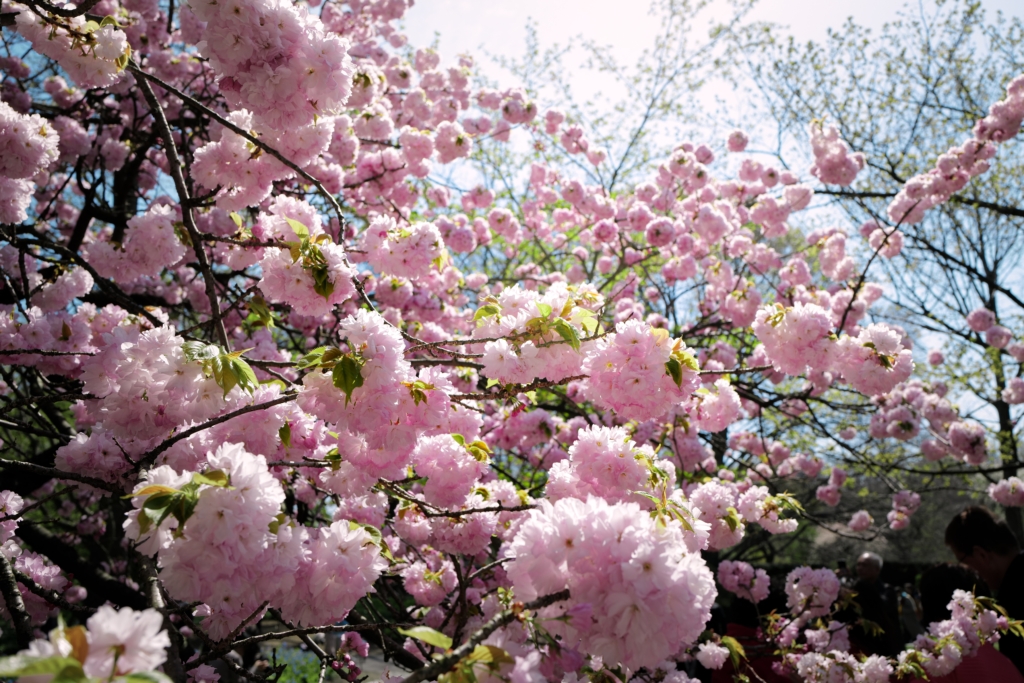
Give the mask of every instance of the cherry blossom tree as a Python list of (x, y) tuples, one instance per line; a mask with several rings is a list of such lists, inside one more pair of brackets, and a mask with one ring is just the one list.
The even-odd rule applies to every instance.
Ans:
[[(705, 629), (719, 587), (756, 604), (766, 592), (766, 575), (738, 558), (751, 539), (790, 535), (841, 502), (849, 477), (878, 475), (856, 425), (869, 421), (872, 440), (902, 441), (926, 428), (925, 458), (984, 466), (989, 456), (984, 426), (957, 411), (941, 385), (916, 376), (912, 337), (872, 311), (887, 292), (871, 265), (900, 257), (908, 230), (985, 176), (1024, 121), (1024, 77), (1009, 69), (953, 145), (920, 162), (892, 194), (890, 209), (857, 231), (799, 228), (817, 193), (853, 186), (874, 161), (830, 120), (810, 123), (806, 171), (762, 164), (742, 130), (655, 151), (661, 103), (702, 69), (714, 68), (743, 14), (699, 44), (666, 37), (648, 57), (673, 69), (641, 70), (635, 95), (647, 108), (616, 145), (599, 146), (601, 123), (541, 101), (530, 86), (499, 89), (478, 83), (468, 56), (449, 63), (431, 49), (411, 47), (398, 27), (407, 0), (356, 0), (322, 5), (266, 0), (173, 3), (103, 0), (74, 5), (4, 2), (4, 76), (0, 120), (0, 224), (3, 486), (0, 496), (0, 615), (13, 655), (0, 661), (0, 677), (25, 678), (216, 681), (215, 662), (252, 681), (278, 680), (280, 667), (257, 672), (232, 662), (227, 653), (295, 635), (317, 655), (321, 677), (361, 678), (352, 656), (379, 645), (402, 681), (690, 680), (681, 663), (744, 666), (737, 642)], [(766, 632), (780, 653), (780, 668), (806, 680), (886, 681), (891, 673), (941, 675), (1007, 630), (1022, 630), (990, 601), (958, 592), (950, 619), (936, 624), (897, 660), (849, 655), (838, 579), (831, 570), (800, 567), (786, 578), (787, 611)], [(1013, 334), (989, 307), (962, 321), (1010, 354)], [(887, 526), (900, 530), (922, 503), (918, 492), (894, 485)], [(850, 465), (815, 453), (825, 440), (849, 444)], [(862, 510), (843, 529), (862, 534), (880, 525)], [(1000, 502), (1020, 496), (1010, 479), (991, 491)], [(337, 649), (319, 636), (342, 633)]]

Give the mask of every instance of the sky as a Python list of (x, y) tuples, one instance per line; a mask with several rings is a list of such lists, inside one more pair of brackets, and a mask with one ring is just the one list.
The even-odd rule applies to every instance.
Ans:
[[(526, 23), (531, 19), (536, 22), (542, 46), (577, 43), (579, 37), (612, 46), (619, 61), (631, 64), (651, 42), (660, 28), (659, 22), (647, 12), (648, 0), (418, 0), (405, 18), (405, 30), (413, 45), (429, 45), (438, 34), (440, 51), (446, 62), (464, 51), (481, 57), (484, 50), (493, 54), (515, 56), (522, 54)], [(750, 15), (752, 19), (772, 21), (786, 26), (800, 42), (825, 38), (828, 28), (838, 28), (851, 16), (859, 23), (875, 28), (895, 18), (903, 3), (898, 0), (761, 0)], [(1024, 0), (982, 0), (982, 7), (990, 13), (1000, 10), (1007, 14), (1024, 18)], [(727, 16), (727, 2), (715, 0), (715, 10)], [(483, 58), (477, 62), (487, 74), (493, 69)]]

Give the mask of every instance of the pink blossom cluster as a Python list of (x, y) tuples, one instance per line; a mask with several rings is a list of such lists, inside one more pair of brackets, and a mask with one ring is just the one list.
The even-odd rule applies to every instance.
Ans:
[(736, 507), (743, 520), (749, 523), (757, 523), (771, 534), (791, 533), (797, 529), (799, 519), (783, 517), (785, 510), (779, 498), (771, 495), (768, 488), (764, 486), (748, 486), (748, 482), (741, 482), (740, 487), (746, 487), (738, 496)]
[(891, 529), (898, 530), (906, 528), (909, 524), (910, 517), (917, 511), (921, 503), (921, 499), (920, 494), (909, 490), (902, 490), (892, 495), (892, 510), (886, 515)]
[(504, 383), (528, 384), (536, 378), (558, 381), (585, 373), (584, 364), (596, 352), (594, 343), (582, 342), (578, 351), (559, 331), (559, 325), (563, 332), (580, 340), (588, 336), (583, 323), (594, 316), (592, 310), (603, 303), (601, 296), (591, 296), (587, 290), (556, 282), (543, 294), (517, 286), (504, 289), (494, 300), (495, 314), (479, 318), (474, 337), (486, 338), (504, 337), (484, 344), (481, 374)]
[(579, 430), (577, 438), (568, 451), (569, 457), (554, 464), (549, 471), (545, 495), (553, 501), (568, 497), (586, 500), (592, 495), (613, 503), (630, 500), (647, 507), (649, 501), (634, 494), (639, 491), (655, 495), (675, 489), (675, 469), (670, 461), (655, 461), (655, 453), (649, 445), (637, 446), (623, 427), (605, 427), (596, 425)]
[(888, 228), (881, 226), (875, 220), (870, 220), (861, 225), (859, 231), (862, 236), (867, 239), (871, 249), (886, 259), (891, 259), (900, 254), (904, 245), (905, 237), (903, 232), (895, 228)]
[(802, 375), (811, 364), (820, 367), (825, 365), (830, 356), (832, 323), (830, 313), (818, 305), (799, 302), (790, 309), (766, 307), (759, 310), (752, 326), (755, 335), (764, 346), (765, 352), (773, 367), (780, 372), (792, 375)]
[(143, 277), (155, 278), (166, 268), (174, 266), (188, 253), (175, 229), (175, 223), (181, 220), (176, 208), (166, 204), (153, 205), (147, 212), (128, 220), (128, 229), (121, 245), (108, 241), (98, 241), (88, 245), (86, 253), (91, 263), (100, 275), (120, 283), (131, 283)]
[[(713, 383), (714, 393), (706, 388), (698, 389), (693, 401), (694, 405), (688, 412), (694, 420), (695, 425), (701, 430), (708, 432), (719, 432), (724, 430), (743, 416), (743, 408), (739, 396), (728, 380), (718, 379)], [(705, 369), (709, 369), (705, 363)]]
[(999, 504), (1008, 507), (1019, 507), (1024, 506), (1024, 481), (1016, 477), (1009, 477), (989, 485), (987, 491), (989, 497)]
[[(990, 346), (997, 349), (1007, 348), (1013, 338), (1012, 332), (1004, 326), (997, 324), (995, 312), (983, 307), (971, 311), (967, 316), (966, 320), (969, 328), (975, 332), (984, 333), (986, 342)], [(1012, 356), (1014, 349), (1010, 349)]]
[(989, 169), (991, 159), (996, 155), (996, 146), (1015, 137), (1019, 132), (1024, 115), (1024, 74), (1013, 79), (1007, 87), (1007, 97), (993, 104), (988, 115), (975, 124), (974, 137), (951, 149), (939, 157), (934, 168), (909, 180), (889, 205), (888, 214), (891, 221), (896, 224), (914, 224), (920, 222), (928, 210), (948, 201), (953, 194), (963, 189), (971, 180)]
[[(353, 276), (354, 272), (347, 260), (344, 247), (324, 239), (307, 248), (315, 251), (316, 256), (311, 257), (301, 254), (297, 260), (288, 249), (268, 248), (259, 262), (264, 274), (259, 287), (269, 301), (288, 304), (297, 314), (315, 317), (322, 317), (331, 313), (334, 308), (352, 297), (356, 292)], [(326, 286), (317, 281), (318, 275), (328, 282)]]
[(832, 605), (838, 597), (840, 588), (839, 580), (831, 569), (813, 569), (809, 567), (797, 567), (786, 576), (785, 589), (787, 597), (787, 605), (794, 616), (804, 619), (826, 616), (830, 611)]
[(994, 611), (980, 607), (972, 593), (957, 589), (947, 607), (951, 610), (951, 619), (929, 624), (927, 633), (916, 637), (914, 648), (921, 653), (924, 668), (929, 676), (941, 677), (949, 674), (965, 659), (974, 655), (984, 643), (998, 641), (1000, 636), (999, 629), (1006, 627), (1007, 620)]
[(849, 146), (840, 137), (839, 130), (834, 126), (830, 126), (826, 129), (822, 122), (811, 123), (809, 130), (812, 150), (816, 161), (809, 172), (824, 183), (845, 186), (851, 185), (865, 164), (865, 157), (863, 153), (851, 153)]
[[(249, 140), (221, 126), (214, 127), (215, 138), (197, 150), (191, 176), (202, 186), (210, 190), (220, 189), (217, 195), (217, 206), (231, 212), (258, 204), (270, 195), (274, 182), (292, 177), (295, 172), (270, 154), (265, 154)], [(279, 131), (260, 123), (249, 110), (241, 109), (226, 115), (229, 122), (245, 131), (255, 131), (261, 139), (298, 166), (305, 168), (330, 148), (336, 120), (331, 117), (321, 118), (314, 122)], [(337, 168), (339, 180), (337, 184), (339, 191), (341, 170)]]
[(117, 609), (104, 604), (86, 620), (85, 631), (87, 649), (69, 639), (68, 629), (62, 626), (51, 631), (48, 639), (33, 640), (27, 649), (18, 654), (28, 658), (59, 658), (78, 657), (85, 675), (97, 679), (112, 679), (133, 674), (146, 674), (156, 671), (167, 660), (167, 649), (171, 644), (169, 636), (163, 628), (164, 616), (154, 609), (134, 610), (128, 607)]
[(228, 486), (202, 486), (193, 514), (182, 528), (170, 517), (157, 529), (144, 532), (138, 521), (146, 488), (161, 480), (172, 489), (191, 478), (190, 474), (176, 475), (168, 467), (158, 468), (152, 480), (138, 485), (133, 503), (136, 507), (124, 524), (128, 537), (144, 543), (140, 547), (157, 554), (162, 580), (173, 598), (202, 603), (203, 628), (214, 638), (223, 638), (268, 598), (287, 619), (310, 626), (342, 619), (360, 597), (367, 593), (386, 564), (366, 530), (343, 519), (325, 527), (311, 530), (286, 524), (274, 525), (285, 495), (280, 483), (269, 472), (264, 457), (251, 455), (240, 444), (223, 444), (207, 457), (208, 466), (227, 474)]
[(1018, 377), (1012, 377), (1007, 382), (1006, 386), (1002, 392), (1002, 399), (1007, 403), (1012, 405), (1024, 403), (1024, 378)]
[(826, 653), (812, 652), (800, 655), (789, 655), (786, 660), (794, 666), (796, 675), (806, 683), (887, 683), (894, 671), (892, 664), (884, 657), (877, 655), (871, 655), (862, 660), (847, 652), (833, 650)]
[(686, 400), (698, 387), (697, 361), (681, 339), (674, 340), (665, 332), (640, 321), (630, 320), (616, 324), (616, 331), (598, 340), (587, 355), (583, 369), (588, 376), (582, 387), (587, 398), (600, 408), (612, 410), (627, 419), (647, 420), (662, 416)]
[(458, 585), (457, 576), (450, 561), (433, 560), (429, 563), (422, 561), (417, 561), (410, 564), (401, 571), (404, 587), (415, 599), (418, 605), (431, 606), (440, 604), (446, 596), (456, 589)]
[(918, 380), (910, 380), (896, 386), (889, 392), (872, 399), (878, 408), (871, 418), (869, 432), (872, 437), (880, 439), (890, 437), (905, 441), (913, 438), (920, 433), (922, 419), (926, 419), (935, 433), (944, 434), (951, 423), (958, 419), (958, 414), (952, 405), (944, 396), (944, 387), (939, 384), (932, 385)]
[(366, 252), (367, 261), (381, 274), (398, 274), (413, 281), (417, 281), (429, 277), (432, 266), (439, 270), (438, 262), (446, 256), (445, 243), (438, 228), (432, 224), (423, 222), (400, 226), (391, 217), (382, 217), (373, 221), (367, 229), (362, 238), (361, 245)]
[[(124, 64), (119, 62), (132, 53), (126, 33), (118, 28), (116, 24), (105, 24), (91, 30), (87, 30), (87, 19), (83, 16), (58, 20), (54, 17), (41, 15), (24, 5), (12, 3), (11, 7), (18, 12), (15, 19), (18, 32), (30, 42), (35, 51), (56, 61), (75, 83), (84, 88), (91, 88), (111, 86), (119, 80)], [(86, 34), (88, 38), (84, 41), (81, 34)]]
[(865, 510), (859, 510), (853, 514), (847, 525), (850, 530), (856, 532), (862, 532), (868, 530), (874, 523), (873, 517)]
[(770, 592), (770, 579), (765, 569), (756, 569), (746, 562), (726, 560), (720, 563), (717, 575), (718, 582), (724, 589), (756, 604), (767, 598)]
[(745, 525), (737, 510), (739, 494), (735, 485), (730, 482), (713, 479), (695, 487), (687, 496), (693, 508), (693, 513), (699, 520), (710, 525), (708, 544), (711, 550), (720, 550), (737, 544), (745, 535)]
[(322, 21), (314, 14), (279, 0), (252, 0), (225, 3), (196, 0), (189, 5), (203, 26), (198, 48), (203, 57), (209, 59), (213, 70), (220, 75), (219, 89), (233, 108), (251, 110), (258, 121), (272, 129), (282, 131), (313, 123), (315, 118), (335, 113), (345, 104), (352, 89), (354, 66), (348, 54), (349, 44), (341, 36), (325, 30)]
[[(100, 476), (103, 466), (95, 459), (101, 457), (104, 462), (120, 459), (125, 464), (120, 448), (135, 452), (144, 448), (146, 441), (166, 437), (179, 425), (206, 420), (224, 408), (224, 392), (214, 379), (205, 375), (201, 363), (187, 360), (181, 338), (168, 326), (141, 331), (138, 326), (125, 321), (104, 334), (102, 351), (84, 361), (81, 376), (86, 392), (106, 400), (89, 402), (88, 409), (94, 425), (88, 439), (81, 433), (77, 440), (58, 451), (58, 467), (65, 460), (70, 471), (88, 471)], [(116, 446), (112, 439), (117, 439), (121, 446)]]
[(424, 437), (420, 439), (413, 454), (417, 474), (426, 477), (427, 481), (423, 488), (423, 496), (427, 503), (443, 508), (458, 508), (465, 504), (478, 481), (489, 471), (489, 462), (485, 456), (476, 455), (466, 448), (465, 440), (461, 443), (448, 434)]
[(446, 372), (428, 367), (416, 374), (404, 356), (405, 342), (399, 331), (374, 312), (360, 310), (340, 323), (340, 334), (346, 341), (352, 364), (357, 367), (361, 382), (348, 394), (335, 386), (331, 372), (313, 371), (303, 376), (303, 388), (298, 397), (298, 407), (337, 427), (338, 449), (344, 461), (361, 474), (367, 489), (377, 477), (401, 478), (404, 470), (410, 463), (418, 438), (424, 435), (458, 433), (471, 442), (479, 433), (479, 420), (473, 412), (451, 410), (448, 394), (453, 388)]
[(904, 346), (901, 334), (884, 324), (874, 323), (860, 331), (856, 337), (844, 336), (837, 344), (833, 358), (832, 369), (843, 377), (846, 382), (856, 390), (866, 395), (884, 394), (909, 378), (914, 366), (911, 351)]
[(563, 623), (548, 621), (551, 631), (561, 636), (565, 647), (575, 647), (602, 658), (607, 666), (621, 665), (631, 669), (653, 666), (696, 641), (710, 615), (710, 608), (716, 594), (712, 575), (699, 555), (687, 552), (678, 522), (658, 524), (635, 503), (609, 503), (593, 496), (586, 501), (568, 498), (552, 503), (544, 501), (524, 520), (506, 552), (513, 560), (506, 568), (518, 599), (526, 601), (568, 588), (570, 596), (566, 604), (546, 608), (545, 614), (569, 617)]
[(15, 556), (19, 549), (12, 540), (19, 523), (17, 516), (25, 505), (22, 497), (13, 491), (5, 490), (0, 492), (0, 518), (8, 518), (0, 521), (0, 553), (9, 559)]
[[(0, 101), (0, 223), (19, 223), (27, 219), (27, 209), (31, 201), (32, 178), (49, 167), (58, 157), (58, 134), (47, 120), (36, 114), (22, 114), (5, 102)], [(29, 11), (25, 8), (19, 16)]]
[(841, 378), (856, 390), (868, 395), (884, 394), (908, 378), (913, 370), (912, 353), (906, 345), (905, 339), (896, 329), (881, 323), (873, 323), (864, 328), (856, 328), (836, 342), (832, 334), (833, 316), (819, 305), (799, 302), (790, 309), (779, 305), (760, 309), (751, 328), (764, 346), (764, 354), (776, 370), (784, 374), (799, 375), (808, 372), (829, 373), (829, 377)]

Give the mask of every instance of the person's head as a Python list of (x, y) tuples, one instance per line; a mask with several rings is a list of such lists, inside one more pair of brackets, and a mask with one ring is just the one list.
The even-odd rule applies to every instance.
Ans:
[(945, 541), (959, 562), (975, 570), (993, 591), (998, 589), (1009, 565), (1020, 550), (1018, 540), (1005, 522), (996, 519), (988, 509), (980, 506), (970, 506), (954, 517), (947, 527), (945, 534)]
[(883, 566), (883, 560), (878, 554), (871, 552), (864, 552), (858, 558), (856, 564), (856, 570), (858, 578), (865, 581), (872, 582), (878, 580)]
[(920, 592), (922, 608), (922, 619), (925, 624), (944, 620), (950, 618), (950, 611), (947, 606), (951, 600), (954, 591), (959, 589), (974, 592), (979, 595), (984, 594), (984, 587), (978, 574), (973, 570), (965, 566), (956, 564), (941, 564), (926, 571), (921, 578)]

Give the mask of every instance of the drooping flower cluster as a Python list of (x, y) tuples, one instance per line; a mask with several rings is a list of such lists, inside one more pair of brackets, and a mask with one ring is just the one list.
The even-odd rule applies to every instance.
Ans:
[(366, 252), (367, 261), (382, 274), (393, 274), (408, 278), (414, 281), (427, 277), (432, 265), (439, 269), (439, 261), (445, 257), (445, 244), (440, 232), (434, 224), (422, 222), (400, 227), (390, 217), (382, 217), (374, 221), (364, 233), (361, 246)]
[(109, 241), (97, 241), (87, 247), (87, 255), (99, 274), (120, 283), (131, 283), (143, 277), (155, 278), (165, 269), (178, 263), (188, 253), (175, 229), (175, 223), (181, 219), (170, 205), (162, 204), (151, 207), (149, 211), (128, 221), (128, 229), (121, 244), (115, 244)]
[(909, 524), (909, 519), (917, 510), (920, 506), (921, 502), (921, 498), (919, 494), (915, 492), (907, 490), (902, 490), (892, 495), (892, 509), (887, 515), (890, 527), (895, 530), (906, 528)]
[[(360, 597), (367, 593), (386, 564), (366, 530), (345, 520), (314, 530), (279, 523), (278, 517), (285, 495), (280, 483), (269, 473), (264, 457), (251, 455), (240, 444), (223, 444), (207, 458), (208, 466), (224, 475), (223, 483), (208, 476), (195, 482), (202, 485), (190, 491), (186, 483), (190, 475), (175, 476), (168, 468), (158, 468), (151, 480), (137, 486), (133, 503), (136, 507), (124, 524), (128, 537), (141, 542), (140, 550), (156, 551), (164, 584), (174, 599), (204, 603), (198, 614), (204, 616), (203, 628), (215, 638), (223, 638), (265, 601), (279, 607), (286, 618), (309, 626), (342, 619)], [(143, 509), (159, 509), (151, 499), (152, 495), (179, 496), (195, 495), (194, 512), (183, 522), (171, 514), (155, 529)]]
[(770, 578), (764, 569), (755, 569), (747, 562), (726, 560), (719, 565), (717, 580), (723, 588), (739, 596), (756, 604), (767, 598), (770, 592)]
[(863, 153), (852, 153), (846, 142), (842, 140), (838, 129), (831, 125), (826, 129), (822, 123), (817, 122), (810, 125), (810, 139), (815, 162), (809, 172), (824, 183), (845, 186), (851, 185), (865, 164), (865, 157)]
[(919, 636), (913, 643), (929, 676), (940, 677), (949, 674), (965, 659), (974, 655), (984, 643), (998, 641), (1000, 636), (998, 629), (1006, 627), (1006, 618), (980, 605), (973, 594), (959, 589), (954, 591), (952, 599), (946, 607), (951, 610), (951, 619), (929, 624), (927, 633)]
[[(31, 201), (32, 184), (29, 179), (48, 168), (58, 157), (58, 134), (48, 122), (37, 114), (26, 115), (18, 112), (7, 103), (0, 101), (0, 223), (19, 223), (27, 219), (27, 209)], [(22, 13), (28, 12), (26, 7)]]
[(838, 578), (831, 569), (813, 569), (809, 567), (797, 567), (786, 576), (785, 590), (787, 597), (787, 605), (792, 613), (800, 619), (808, 619), (827, 615), (838, 596), (841, 586)]
[(517, 286), (505, 289), (492, 301), (479, 309), (476, 315), (478, 322), (473, 336), (483, 338), (505, 337), (484, 343), (482, 362), (482, 374), (503, 383), (528, 384), (536, 378), (559, 381), (582, 374), (585, 361), (593, 352), (593, 343), (581, 342), (589, 330), (595, 330), (592, 309), (604, 302), (597, 293), (568, 287), (562, 282), (549, 287), (544, 295)]
[(810, 364), (819, 367), (826, 365), (830, 347), (829, 335), (832, 327), (831, 317), (825, 309), (813, 304), (798, 303), (790, 309), (766, 307), (758, 311), (752, 328), (759, 341), (764, 345), (765, 351), (772, 365), (780, 372), (793, 375), (802, 375)]
[(51, 631), (48, 639), (38, 639), (31, 642), (28, 649), (19, 653), (20, 661), (15, 663), (16, 672), (13, 677), (30, 678), (33, 669), (45, 671), (61, 671), (66, 665), (59, 660), (73, 657), (81, 668), (80, 674), (102, 680), (110, 680), (133, 674), (145, 674), (156, 671), (166, 661), (170, 638), (163, 628), (164, 618), (155, 608), (136, 611), (128, 607), (117, 609), (103, 604), (86, 622), (85, 626), (67, 627), (61, 626)]
[(547, 497), (553, 501), (570, 496), (584, 501), (592, 495), (614, 503), (629, 500), (643, 504), (647, 501), (633, 494), (639, 490), (655, 495), (675, 489), (675, 469), (670, 461), (655, 461), (654, 451), (647, 445), (638, 447), (622, 427), (593, 426), (579, 430), (577, 439), (568, 450), (569, 457), (551, 467), (546, 491)]
[(609, 334), (596, 342), (592, 352), (588, 354), (583, 369), (589, 376), (583, 385), (585, 396), (599, 407), (614, 411), (627, 419), (647, 420), (663, 416), (688, 398), (698, 386), (697, 361), (682, 340), (673, 340), (666, 331), (653, 328), (649, 324), (631, 320), (617, 324), (615, 333)]
[(644, 666), (653, 666), (696, 640), (709, 616), (715, 592), (712, 576), (699, 555), (687, 553), (678, 523), (660, 525), (633, 503), (611, 504), (593, 496), (585, 502), (568, 497), (553, 504), (544, 502), (524, 521), (506, 553), (515, 559), (506, 567), (517, 597), (526, 601), (568, 588), (570, 596), (567, 606), (549, 607), (551, 616), (562, 613), (569, 617), (563, 624), (552, 622), (551, 630), (560, 634), (566, 645), (602, 657), (607, 665), (619, 664), (632, 669)]
[(98, 25), (93, 21), (90, 25), (84, 15), (58, 21), (54, 16), (43, 17), (28, 7), (20, 4), (12, 4), (12, 9), (17, 10), (16, 25), (19, 33), (30, 41), (34, 50), (56, 61), (80, 87), (89, 88), (110, 86), (117, 82), (131, 52), (128, 38), (115, 22)]
[(862, 532), (867, 530), (874, 524), (874, 520), (870, 514), (864, 510), (860, 510), (855, 512), (847, 524), (851, 531), (858, 532)]
[(928, 210), (948, 201), (953, 194), (963, 189), (971, 180), (989, 169), (991, 159), (995, 156), (997, 145), (1016, 136), (1024, 119), (1024, 76), (1018, 76), (1007, 86), (1007, 97), (991, 106), (989, 115), (977, 122), (974, 128), (974, 137), (951, 149), (939, 157), (934, 168), (909, 180), (889, 205), (888, 210), (889, 219), (895, 224), (915, 224), (921, 221)]
[(198, 20), (204, 23), (198, 49), (221, 77), (217, 85), (232, 107), (252, 111), (258, 121), (275, 130), (283, 131), (314, 123), (314, 118), (335, 113), (347, 100), (351, 91), (354, 69), (346, 41), (337, 34), (327, 32), (317, 16), (292, 4), (275, 0), (249, 0), (225, 3), (196, 0), (188, 4)]
[(1024, 506), (1024, 482), (1016, 477), (1010, 477), (989, 485), (987, 492), (992, 499), (999, 504), (1008, 507), (1019, 507)]

